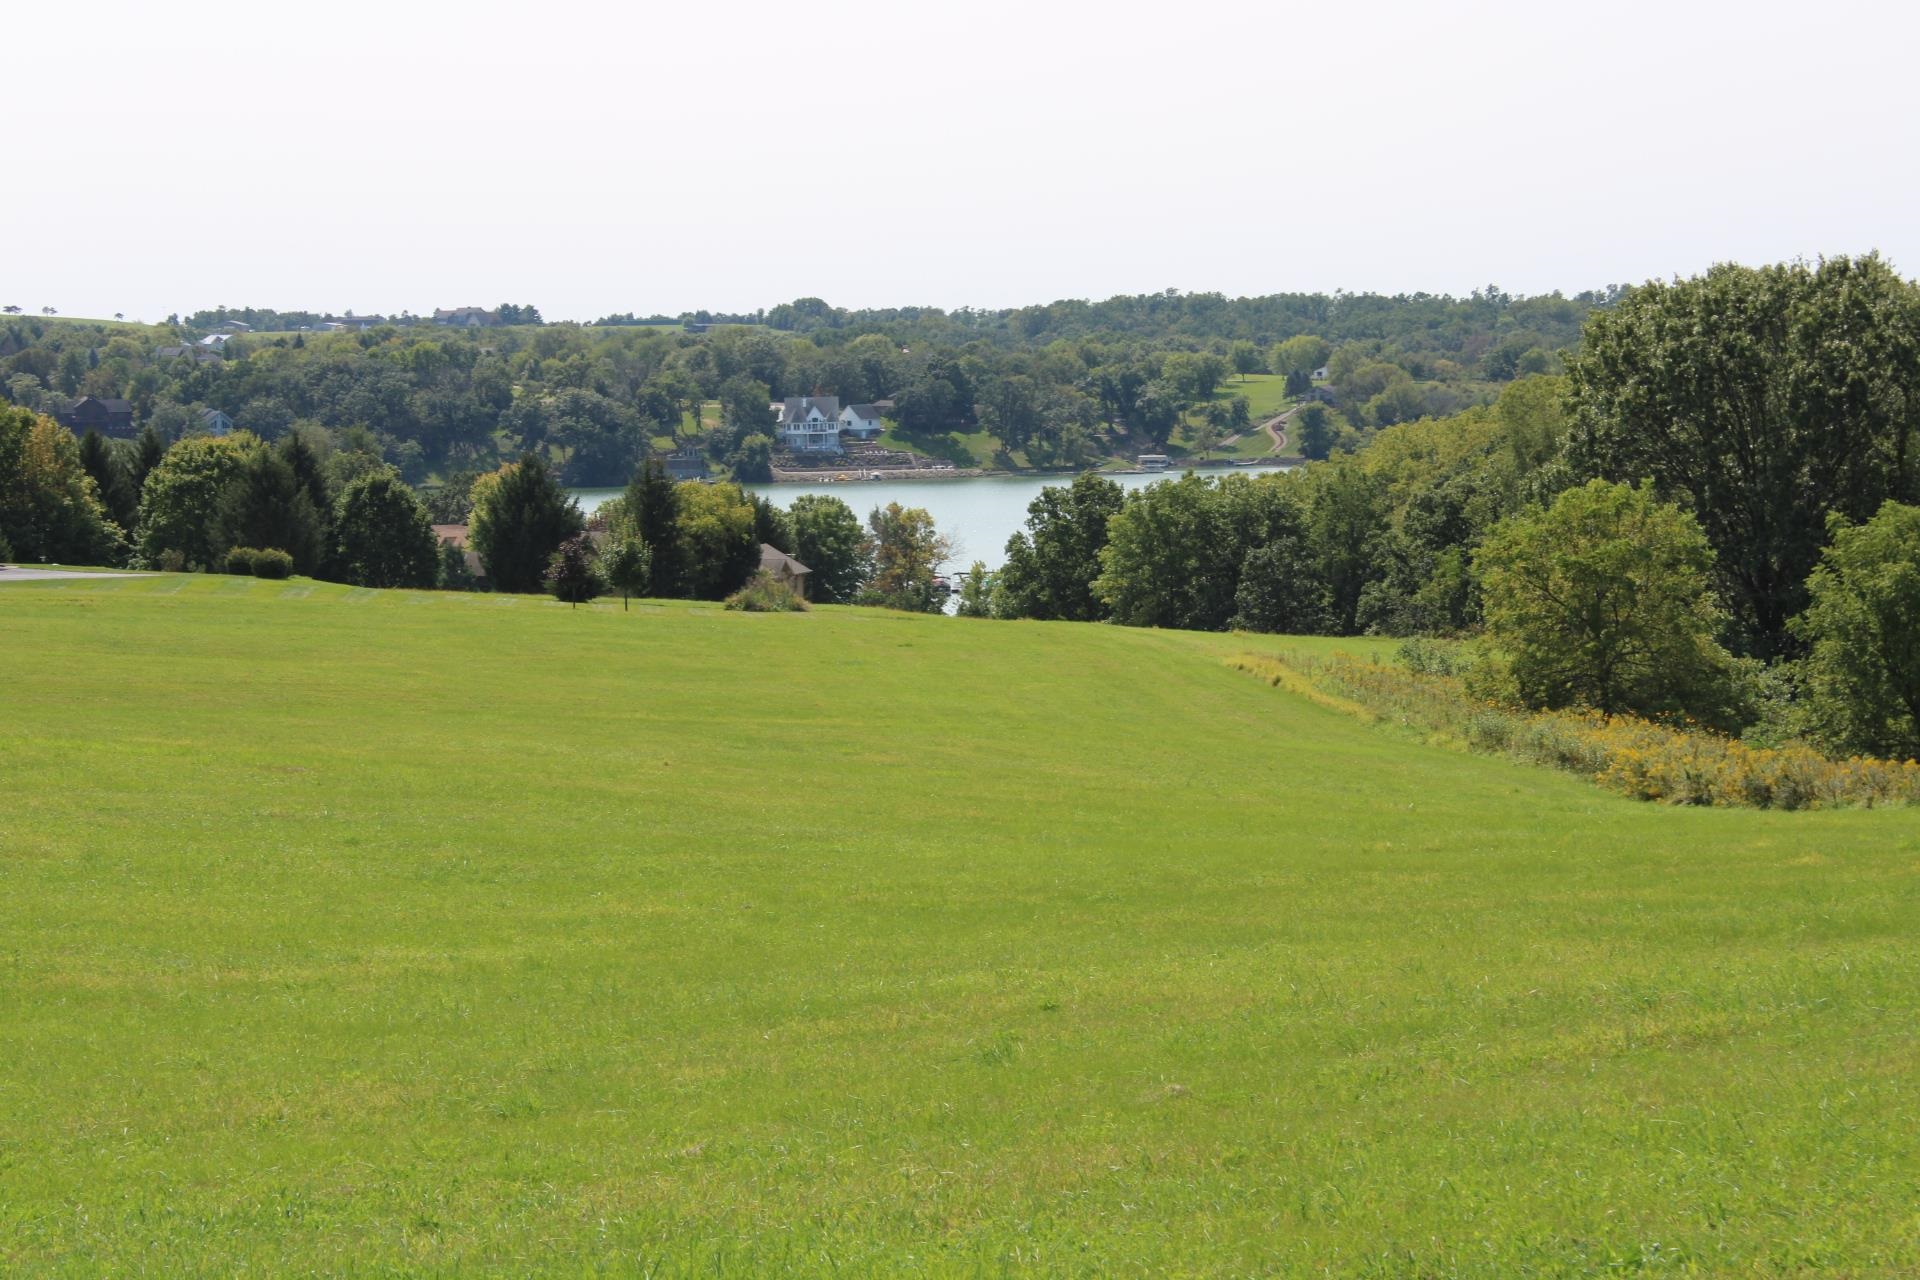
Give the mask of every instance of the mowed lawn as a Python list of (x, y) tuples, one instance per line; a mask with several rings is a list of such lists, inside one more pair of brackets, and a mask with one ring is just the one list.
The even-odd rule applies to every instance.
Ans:
[(1779, 814), (1640, 806), (1563, 775), (1445, 751), (1328, 711), (1228, 668), (1230, 655), (1300, 642), (836, 611), (757, 617), (686, 605), (571, 610), (542, 601), (180, 577), (0, 585), (0, 1266), (12, 1274), (1600, 1275), (1624, 1271), (1898, 1276), (1920, 1272), (1920, 821), (1912, 811)]

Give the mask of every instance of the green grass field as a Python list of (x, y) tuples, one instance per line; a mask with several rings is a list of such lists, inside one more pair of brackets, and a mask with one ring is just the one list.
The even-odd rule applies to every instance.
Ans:
[(752, 616), (685, 604), (570, 609), (532, 598), (374, 592), (299, 581), (165, 577), (0, 586), (0, 1269), (12, 1274), (1599, 1275), (1647, 1273), (1911, 1275), (1920, 1270), (1920, 824), (1911, 812), (1678, 811), (1616, 799), (1565, 775), (1422, 746), (1231, 671), (1225, 659), (1307, 642), (840, 611)]

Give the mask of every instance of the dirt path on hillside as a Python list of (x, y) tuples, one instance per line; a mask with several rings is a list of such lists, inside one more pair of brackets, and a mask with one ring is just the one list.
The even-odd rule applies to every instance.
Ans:
[(1271, 456), (1281, 456), (1288, 445), (1288, 437), (1285, 428), (1300, 406), (1296, 405), (1266, 421), (1262, 427), (1272, 440)]

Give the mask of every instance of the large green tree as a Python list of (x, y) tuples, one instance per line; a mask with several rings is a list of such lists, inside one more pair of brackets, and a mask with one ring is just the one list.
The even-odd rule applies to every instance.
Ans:
[(81, 460), (79, 445), (71, 431), (50, 419), (19, 408), (0, 406), (0, 541), (10, 548), (7, 554), (29, 562), (115, 564), (122, 558), (126, 547)]
[(1809, 581), (1810, 607), (1793, 623), (1796, 631), (1811, 647), (1805, 666), (1807, 703), (1814, 734), (1832, 749), (1906, 758), (1920, 757), (1920, 507), (1890, 502), (1860, 527), (1836, 522), (1833, 539)]
[(867, 535), (857, 516), (846, 503), (831, 495), (803, 495), (795, 499), (788, 510), (793, 539), (792, 555), (811, 570), (811, 587), (814, 600), (821, 603), (850, 603), (865, 586), (872, 571), (871, 550)]
[(565, 540), (582, 532), (583, 521), (577, 505), (558, 485), (543, 460), (537, 454), (528, 454), (475, 482), (473, 516), (470, 527), (470, 544), (481, 558), (494, 589), (504, 592), (529, 593), (541, 591), (552, 555)]
[(332, 522), (335, 544), (332, 572), (348, 583), (380, 588), (431, 588), (437, 584), (439, 552), (427, 511), (415, 494), (391, 470), (363, 475), (348, 484), (338, 498)]
[(1920, 290), (1871, 255), (1751, 269), (1730, 264), (1673, 284), (1649, 283), (1589, 320), (1582, 350), (1569, 361), (1574, 459), (1588, 474), (1623, 481), (1650, 480), (1660, 495), (1692, 510), (1716, 555), (1716, 578), (1731, 608), (1739, 647), (1766, 657), (1789, 647), (1787, 622), (1806, 605), (1806, 581), (1826, 541), (1829, 514), (1864, 521), (1888, 499), (1914, 500), (1920, 459), (1915, 439), (1920, 413)]
[(741, 587), (759, 564), (759, 541), (755, 535), (755, 510), (743, 491), (735, 484), (688, 482), (680, 486), (674, 541), (681, 565), (678, 594), (697, 599), (720, 600)]
[(228, 545), (223, 538), (219, 507), (230, 486), (246, 473), (249, 461), (265, 447), (252, 433), (241, 431), (222, 437), (189, 437), (172, 446), (146, 479), (141, 498), (138, 542), (140, 557), (151, 566), (161, 565), (172, 552), (187, 566), (211, 567), (217, 563)]
[(904, 508), (896, 502), (870, 512), (868, 523), (873, 545), (874, 571), (863, 599), (891, 608), (923, 612), (938, 612), (944, 607), (945, 597), (936, 590), (933, 581), (941, 564), (951, 555), (951, 542), (938, 532), (932, 516), (924, 508)]
[(1678, 507), (1660, 502), (1649, 489), (1595, 480), (1559, 495), (1549, 507), (1524, 510), (1491, 528), (1474, 558), (1482, 583), (1487, 638), (1509, 663), (1514, 689), (1528, 706), (1590, 708), (1606, 714), (1716, 714), (1722, 705), (1729, 658), (1713, 639), (1722, 616), (1706, 584), (1713, 554), (1696, 520)]
[(1005, 548), (1006, 562), (996, 579), (996, 609), (1005, 617), (1099, 622), (1108, 616), (1108, 605), (1093, 590), (1100, 571), (1100, 554), (1108, 540), (1108, 521), (1124, 507), (1125, 493), (1114, 481), (1086, 472), (1067, 486), (1047, 486), (1028, 506), (1025, 531), (1013, 533)]
[(1175, 480), (1157, 483), (1128, 494), (1123, 509), (1108, 519), (1108, 543), (1100, 553), (1101, 574), (1092, 587), (1115, 621), (1127, 625), (1204, 630), (1224, 630), (1233, 618), (1242, 568), (1249, 552), (1300, 526), (1296, 500), (1285, 476), (1253, 478), (1237, 475), (1214, 481), (1190, 472)]

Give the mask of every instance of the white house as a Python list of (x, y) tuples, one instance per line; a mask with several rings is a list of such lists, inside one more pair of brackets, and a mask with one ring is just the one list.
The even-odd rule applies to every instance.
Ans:
[(842, 437), (859, 440), (876, 440), (883, 431), (881, 409), (871, 404), (845, 406), (839, 414)]
[(789, 397), (779, 405), (776, 427), (777, 443), (792, 452), (836, 453), (844, 452), (841, 441), (842, 413), (837, 397), (831, 396)]

